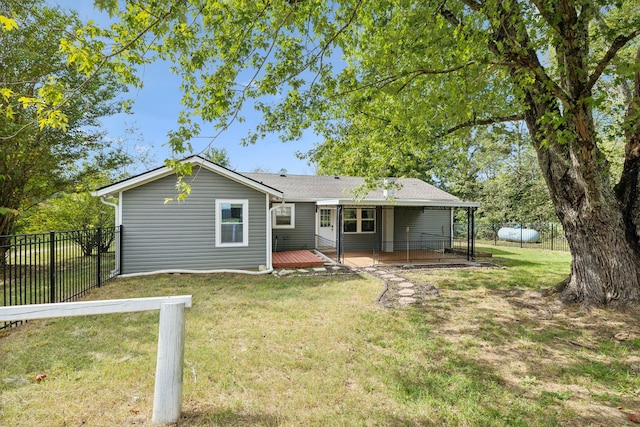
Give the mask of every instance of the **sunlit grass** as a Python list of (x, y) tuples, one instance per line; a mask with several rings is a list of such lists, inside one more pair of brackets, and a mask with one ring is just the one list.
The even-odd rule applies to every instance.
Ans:
[[(536, 285), (536, 273), (545, 269), (522, 254), (514, 254), (509, 267), (472, 272), (477, 276), (456, 276), (464, 272), (446, 270), (454, 282), (441, 288), (442, 297), (402, 311), (385, 309), (375, 303), (382, 284), (361, 276), (290, 277), (226, 275), (167, 275), (117, 280), (90, 294), (93, 299), (192, 294), (194, 305), (187, 310), (182, 426), (375, 426), (484, 426), (623, 425), (625, 413), (615, 408), (638, 399), (640, 384), (632, 369), (640, 349), (637, 340), (612, 340), (612, 327), (638, 321), (637, 313), (586, 313), (571, 308), (566, 315), (538, 316), (509, 295), (547, 286), (568, 271), (568, 260), (550, 268), (556, 271)], [(158, 313), (133, 313), (35, 321), (0, 337), (3, 362), (0, 366), (0, 425), (150, 425), (157, 339)], [(413, 272), (428, 281), (446, 277), (445, 271)], [(529, 281), (520, 280), (527, 268), (532, 268)], [(44, 373), (48, 378), (36, 383), (35, 376)], [(491, 283), (490, 274), (497, 273), (498, 279)]]
[[(570, 271), (571, 256), (568, 252), (525, 249), (510, 247), (478, 246), (477, 249), (484, 252), (490, 252), (493, 256), (487, 260), (495, 264), (496, 268), (458, 269), (434, 270), (430, 275), (431, 282), (438, 288), (456, 289), (461, 290), (482, 287), (489, 289), (540, 289), (552, 287), (567, 277)], [(411, 272), (406, 275), (411, 277)]]

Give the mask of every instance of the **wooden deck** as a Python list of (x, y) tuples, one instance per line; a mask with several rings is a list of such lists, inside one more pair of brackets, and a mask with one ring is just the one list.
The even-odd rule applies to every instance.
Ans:
[(325, 261), (321, 258), (310, 251), (306, 250), (300, 250), (296, 251), (274, 252), (272, 255), (272, 263), (274, 268), (298, 268), (321, 267), (324, 265)]

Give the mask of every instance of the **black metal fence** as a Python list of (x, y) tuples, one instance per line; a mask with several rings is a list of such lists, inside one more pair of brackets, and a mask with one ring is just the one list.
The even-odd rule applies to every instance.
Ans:
[[(61, 302), (74, 300), (116, 276), (119, 270), (119, 256), (116, 251), (119, 246), (120, 228), (98, 228), (60, 232), (51, 232), (39, 234), (10, 235), (0, 236), (0, 266), (2, 277), (2, 285), (0, 289), (0, 297), (4, 306)], [(6, 322), (0, 325), (0, 329), (8, 327), (15, 323)]]
[(466, 237), (451, 238), (450, 236), (439, 236), (426, 233), (422, 233), (419, 240), (396, 240), (392, 242), (382, 242), (381, 246), (376, 248), (374, 252), (374, 261), (381, 264), (392, 263), (441, 262), (451, 260), (451, 261), (462, 258), (468, 259), (472, 259), (474, 255), (468, 246)]
[[(488, 244), (496, 246), (505, 246), (540, 249), (556, 251), (569, 251), (569, 246), (561, 225), (556, 223), (483, 223), (475, 222), (474, 233), (476, 244)], [(466, 236), (467, 230), (467, 223), (456, 223), (454, 226), (454, 235), (459, 237)]]
[[(466, 236), (456, 238), (426, 233), (422, 233), (416, 236), (416, 240), (409, 240), (379, 241), (376, 234), (372, 236), (370, 249), (349, 250), (344, 248), (340, 249), (340, 258), (347, 256), (370, 256), (374, 264), (426, 263), (452, 261), (458, 259), (470, 259), (475, 258), (472, 249), (468, 244), (468, 240)], [(316, 250), (317, 250), (334, 259), (338, 259), (336, 242), (316, 235)]]

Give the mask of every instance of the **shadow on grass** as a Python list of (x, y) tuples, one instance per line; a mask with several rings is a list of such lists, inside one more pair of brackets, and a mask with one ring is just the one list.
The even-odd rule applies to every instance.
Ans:
[(191, 410), (184, 411), (177, 425), (181, 427), (212, 426), (273, 426), (282, 425), (288, 421), (284, 417), (263, 413), (248, 413), (228, 408), (227, 409), (221, 408), (202, 411), (195, 410)]
[[(395, 374), (396, 387), (409, 398), (425, 399), (428, 394), (444, 407), (465, 408), (481, 402), (480, 407), (474, 410), (486, 425), (624, 425), (624, 414), (617, 407), (635, 407), (640, 390), (640, 381), (634, 356), (640, 349), (640, 339), (626, 338), (624, 332), (635, 330), (634, 322), (638, 313), (584, 312), (578, 308), (553, 306), (552, 301), (542, 297), (536, 292), (517, 290), (489, 290), (479, 295), (459, 295), (449, 301), (434, 301), (426, 310), (418, 309), (412, 311), (410, 318), (422, 340), (437, 340), (432, 357), (436, 362), (426, 367), (413, 367), (410, 371), (422, 370), (416, 375), (399, 369)], [(514, 407), (502, 407), (504, 401), (515, 401)], [(480, 425), (462, 419), (453, 423)], [(492, 422), (490, 417), (494, 413), (499, 415)]]
[[(184, 411), (176, 426), (183, 427), (222, 426), (248, 427), (253, 426), (266, 426), (299, 425), (295, 419), (295, 415), (287, 417), (261, 413), (247, 413), (230, 409), (218, 409), (220, 410), (200, 411)], [(441, 421), (436, 420), (430, 416), (419, 419), (394, 413), (379, 412), (372, 415), (379, 420), (384, 420), (384, 425), (390, 427), (411, 426), (434, 427), (439, 427), (443, 425)], [(315, 425), (344, 425), (334, 421), (330, 422), (314, 424)]]
[(483, 252), (488, 252), (495, 256), (498, 255), (516, 255), (516, 252), (505, 250), (502, 246), (499, 250), (496, 246), (491, 246), (484, 245), (480, 246), (477, 246), (476, 249)]

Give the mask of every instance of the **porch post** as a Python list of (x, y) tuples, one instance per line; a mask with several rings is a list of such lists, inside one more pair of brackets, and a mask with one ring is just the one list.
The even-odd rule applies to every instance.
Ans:
[(343, 251), (342, 246), (342, 205), (338, 205), (336, 211), (336, 257), (339, 263), (341, 263), (341, 255)]
[(475, 259), (475, 212), (477, 208), (473, 207), (472, 209), (471, 207), (471, 257), (474, 261)]
[(471, 207), (467, 207), (467, 259), (469, 262), (470, 258), (471, 234), (470, 228), (471, 230)]

